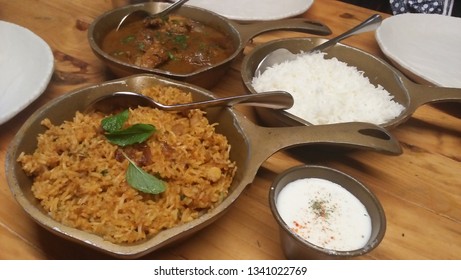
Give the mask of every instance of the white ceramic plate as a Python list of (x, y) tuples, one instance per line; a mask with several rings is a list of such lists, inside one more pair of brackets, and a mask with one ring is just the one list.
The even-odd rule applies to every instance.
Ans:
[(185, 4), (207, 9), (233, 20), (244, 21), (276, 20), (286, 18), (293, 17), (303, 13), (308, 10), (313, 3), (313, 0), (233, 0), (190, 0)]
[(394, 64), (398, 68), (403, 72), (418, 82), (428, 84), (446, 87), (454, 87), (461, 88), (461, 18), (432, 14), (412, 14), (408, 13), (389, 17), (384, 20), (376, 32), (376, 39), (382, 51)]
[(4, 39), (0, 46), (0, 125), (9, 120), (40, 96), (46, 88), (52, 75), (54, 67), (54, 58), (51, 50), (47, 43), (38, 36), (29, 30), (25, 28), (9, 22), (0, 21), (0, 37)]

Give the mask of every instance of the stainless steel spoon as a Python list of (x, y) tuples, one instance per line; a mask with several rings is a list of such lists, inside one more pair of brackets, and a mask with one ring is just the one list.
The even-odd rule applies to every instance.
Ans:
[(167, 105), (159, 103), (147, 96), (132, 92), (125, 91), (127, 92), (115, 92), (109, 95), (106, 95), (95, 100), (86, 107), (86, 112), (95, 111), (100, 111), (106, 113), (113, 112), (115, 109), (142, 106), (147, 106), (167, 111), (181, 111), (193, 109), (201, 109), (209, 107), (224, 106), (232, 106), (237, 104), (270, 108), (275, 109), (287, 109), (293, 106), (294, 101), (292, 95), (284, 91), (277, 91), (263, 92), (256, 94), (249, 94), (219, 98), (183, 104)]
[(148, 17), (153, 18), (159, 17), (163, 17), (175, 10), (179, 8), (185, 3), (189, 1), (190, 0), (178, 0), (163, 10), (159, 12), (153, 14), (147, 11), (142, 9), (133, 11), (124, 16), (119, 23), (116, 29), (117, 32), (120, 29), (123, 24)]
[[(324, 50), (334, 45), (342, 40), (354, 35), (374, 30), (381, 24), (382, 18), (379, 14), (375, 14), (360, 24), (336, 37), (329, 40), (315, 47), (307, 52), (312, 52)], [(261, 61), (256, 69), (255, 74), (257, 75), (261, 74), (269, 67), (273, 65), (281, 63), (285, 61), (290, 61), (296, 59), (297, 55), (284, 48), (280, 48), (275, 50), (264, 57)]]

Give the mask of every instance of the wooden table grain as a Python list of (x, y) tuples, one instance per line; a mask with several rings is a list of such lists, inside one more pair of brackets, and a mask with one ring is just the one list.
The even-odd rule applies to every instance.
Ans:
[[(302, 153), (279, 152), (270, 157), (260, 168), (256, 177), (226, 214), (216, 222), (185, 241), (147, 255), (142, 259), (284, 259), (279, 240), (278, 228), (268, 206), (268, 192), (270, 184), (277, 174), (290, 167), (302, 164), (318, 164), (336, 168), (353, 176), (368, 185), (382, 203), (387, 217), (387, 231), (384, 239), (378, 248), (359, 259), (461, 259), (461, 116), (461, 108), (458, 104), (430, 105), (421, 106), (409, 120), (391, 131), (397, 137), (403, 148), (403, 155), (390, 156), (364, 151), (350, 151), (346, 153), (325, 153), (306, 150)], [(0, 20), (16, 23), (29, 29), (44, 39), (52, 48), (55, 59), (54, 75), (44, 94), (14, 118), (0, 126), (0, 158), (2, 165), (0, 172), (0, 259), (110, 259), (107, 255), (58, 237), (37, 225), (18, 205), (9, 190), (6, 180), (4, 162), (8, 145), (24, 121), (36, 110), (50, 100), (75, 89), (110, 80), (115, 78), (90, 50), (87, 39), (87, 29), (92, 20), (102, 13), (112, 8), (112, 0), (95, 1), (85, 0), (62, 1), (48, 0), (24, 0), (18, 1), (0, 0)], [(332, 0), (317, 0), (308, 11), (300, 16), (326, 23), (333, 31), (333, 36), (345, 31), (371, 15), (373, 11)], [(222, 96), (244, 93), (239, 74), (241, 60), (237, 60), (229, 72), (212, 91)], [(379, 57), (383, 57), (372, 32), (345, 39), (344, 43), (360, 48)], [(274, 32), (256, 37), (246, 48), (245, 53), (255, 45), (272, 39), (294, 36), (315, 36), (291, 32)], [(248, 109), (247, 114), (252, 115), (252, 111)]]

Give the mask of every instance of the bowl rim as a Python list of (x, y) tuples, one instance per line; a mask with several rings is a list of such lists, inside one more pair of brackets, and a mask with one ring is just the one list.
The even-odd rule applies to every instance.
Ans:
[[(360, 256), (370, 252), (378, 246), (385, 236), (386, 228), (386, 216), (383, 208), (379, 200), (375, 195), (365, 184), (348, 174), (335, 168), (313, 164), (305, 164), (303, 165), (294, 166), (283, 171), (282, 173), (278, 174), (272, 183), (269, 192), (269, 205), (271, 212), (277, 223), (280, 229), (301, 246), (310, 248), (323, 255), (339, 258), (347, 258)], [(345, 251), (324, 248), (308, 241), (292, 231), (280, 215), (276, 203), (276, 194), (277, 190), (286, 186), (280, 184), (281, 180), (291, 173), (302, 171), (303, 170), (320, 170), (346, 178), (364, 190), (378, 210), (379, 220), (380, 227), (378, 233), (374, 239), (370, 239), (364, 247), (358, 249)], [(322, 176), (312, 177), (306, 175), (301, 178), (319, 178), (329, 180), (331, 180)]]

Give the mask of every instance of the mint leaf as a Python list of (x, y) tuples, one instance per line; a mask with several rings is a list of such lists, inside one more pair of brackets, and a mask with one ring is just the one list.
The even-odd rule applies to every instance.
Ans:
[(122, 129), (123, 125), (127, 120), (129, 116), (129, 112), (128, 110), (124, 110), (118, 114), (108, 117), (104, 118), (101, 122), (101, 125), (104, 130), (108, 132), (112, 132), (117, 131)]
[(165, 182), (146, 172), (135, 164), (134, 162), (123, 153), (124, 157), (129, 161), (129, 165), (126, 174), (126, 178), (128, 183), (134, 188), (144, 193), (157, 194), (164, 192), (166, 188), (166, 184)]
[(123, 147), (125, 146), (143, 142), (149, 138), (156, 130), (154, 126), (149, 124), (134, 124), (134, 125), (122, 130), (108, 131), (105, 135), (108, 140), (112, 143)]
[[(124, 129), (122, 129), (129, 116), (129, 110), (126, 110), (118, 114), (105, 118), (101, 121), (101, 125), (105, 132), (106, 139), (110, 142), (119, 146), (125, 146), (143, 142), (149, 138), (156, 130), (155, 126), (148, 124), (136, 124)], [(146, 193), (157, 194), (165, 191), (166, 183), (140, 168), (129, 158), (122, 152), (125, 158), (130, 162), (126, 174), (126, 179), (129, 185), (138, 190)]]

